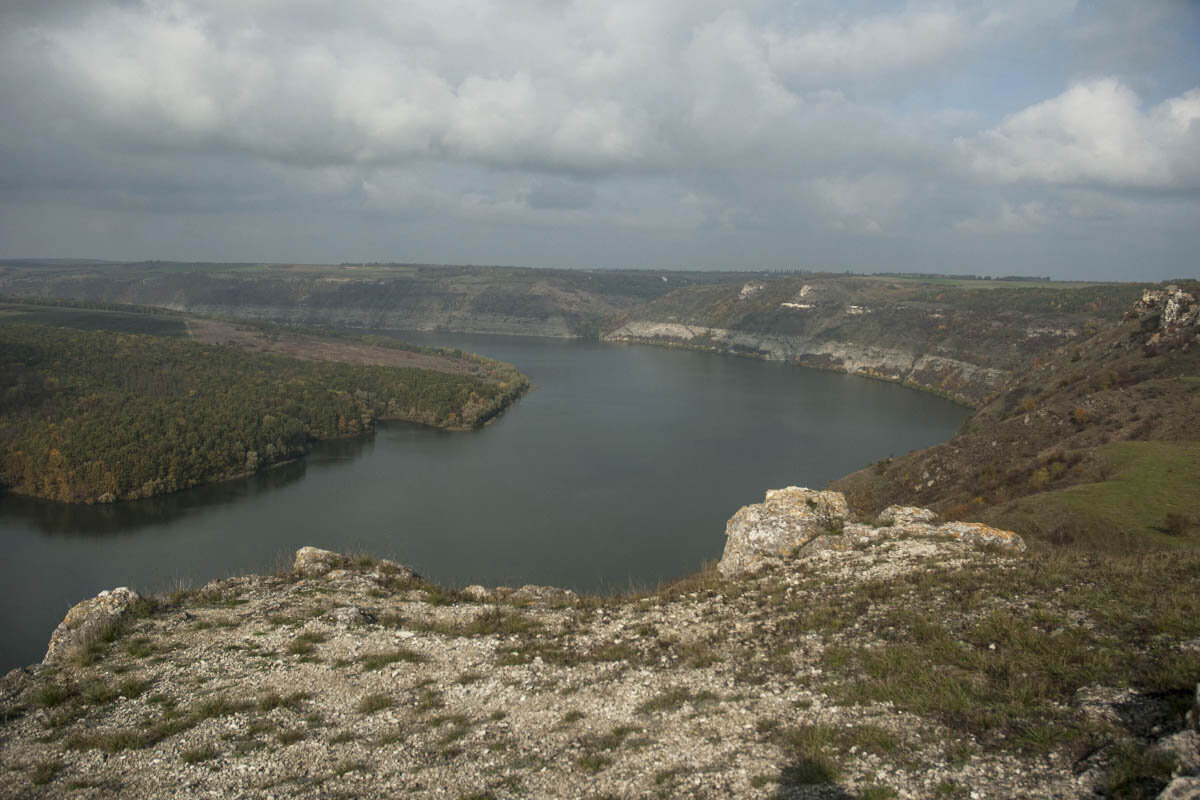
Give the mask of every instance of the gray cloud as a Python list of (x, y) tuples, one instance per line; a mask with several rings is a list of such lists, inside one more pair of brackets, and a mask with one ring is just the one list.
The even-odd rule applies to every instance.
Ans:
[(1194, 3), (1119, 4), (941, 2), (818, 4), (598, 0), (444, 3), (147, 0), (143, 3), (9, 4), (0, 14), (0, 231), (8, 254), (302, 260), (418, 260), (577, 266), (794, 266), (832, 264), (861, 269), (952, 269), (1104, 277), (1145, 277), (1148, 268), (1110, 240), (1154, 236), (1158, 275), (1192, 272), (1200, 207), (1200, 56), (1180, 46), (1181, 32), (1200, 26)]
[(1118, 80), (1106, 79), (1073, 86), (1063, 94), (1011, 114), (999, 125), (971, 139), (960, 139), (955, 143), (965, 152), (973, 170), (1001, 181), (1028, 181), (1052, 184), (1084, 184), (1151, 189), (1200, 188), (1200, 87), (1167, 99), (1143, 112), (1139, 98)]

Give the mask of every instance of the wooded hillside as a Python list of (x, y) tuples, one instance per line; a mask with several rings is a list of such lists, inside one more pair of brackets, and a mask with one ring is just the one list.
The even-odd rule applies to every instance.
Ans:
[(303, 454), (314, 440), (357, 435), (371, 429), (376, 418), (397, 419), (450, 428), (480, 425), (513, 401), (528, 384), (522, 375), (498, 384), (465, 375), (418, 369), (307, 361), (154, 336), (5, 323), (0, 328), (0, 479), (10, 491), (66, 502), (87, 502), (137, 498), (174, 491), (250, 471)]

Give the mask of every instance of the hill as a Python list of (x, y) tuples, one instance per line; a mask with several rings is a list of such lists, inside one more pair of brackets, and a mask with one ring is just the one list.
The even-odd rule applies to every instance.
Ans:
[(607, 323), (632, 308), (680, 286), (732, 280), (737, 274), (724, 273), (530, 269), (515, 267), (440, 266), (405, 264), (356, 264), (326, 265), (151, 262), (124, 263), (0, 261), (0, 292), (27, 298), (67, 298), (81, 301), (143, 305), (272, 323), (382, 330), (445, 330), (458, 332), (595, 338)]
[(834, 483), (862, 513), (870, 513), (898, 501), (934, 507), (948, 517), (980, 519), (1047, 541), (1122, 550), (1151, 546), (1192, 547), (1200, 541), (1195, 525), (1200, 509), (1200, 350), (1197, 295), (1200, 283), (1150, 290), (1120, 319), (1098, 323), (1094, 335), (1059, 346), (1005, 381), (997, 395), (979, 408), (950, 442), (868, 467)]

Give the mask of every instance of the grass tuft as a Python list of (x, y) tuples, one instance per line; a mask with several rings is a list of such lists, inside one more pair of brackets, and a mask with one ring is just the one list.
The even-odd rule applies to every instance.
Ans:
[(356, 710), (361, 714), (372, 714), (391, 707), (394, 701), (391, 695), (380, 693), (372, 693), (363, 697), (356, 706)]
[(181, 754), (181, 760), (187, 764), (193, 764), (209, 760), (214, 758), (218, 755), (218, 751), (210, 744), (194, 747), (183, 750)]
[(364, 654), (359, 659), (365, 669), (372, 671), (381, 669), (391, 664), (400, 662), (411, 663), (425, 663), (429, 658), (418, 652), (402, 646), (388, 651), (380, 651)]

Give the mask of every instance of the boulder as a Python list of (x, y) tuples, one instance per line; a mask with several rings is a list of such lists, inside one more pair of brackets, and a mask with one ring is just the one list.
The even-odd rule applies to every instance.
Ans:
[(353, 605), (334, 608), (329, 611), (325, 615), (335, 623), (343, 627), (355, 627), (377, 623), (377, 617), (372, 612)]
[(809, 490), (800, 486), (767, 491), (765, 502), (740, 508), (727, 523), (725, 550), (717, 568), (723, 576), (730, 577), (755, 569), (764, 559), (790, 555), (822, 534), (843, 528), (848, 514), (848, 509), (844, 496), (838, 492)]
[(893, 526), (936, 525), (938, 521), (938, 514), (928, 509), (910, 506), (892, 505), (882, 511), (877, 518), (876, 524), (881, 527)]
[(340, 567), (345, 563), (345, 559), (340, 555), (331, 551), (325, 550), (310, 546), (306, 546), (299, 549), (296, 553), (293, 568), (295, 572), (307, 577), (315, 577), (324, 575), (335, 569)]
[(475, 584), (465, 587), (462, 591), (463, 595), (472, 600), (479, 602), (485, 602), (491, 600), (491, 593), (482, 585)]
[(81, 602), (72, 607), (52, 633), (43, 663), (47, 664), (62, 660), (70, 649), (114, 622), (125, 614), (130, 605), (141, 599), (137, 593), (126, 587), (120, 587), (101, 592), (95, 597)]

